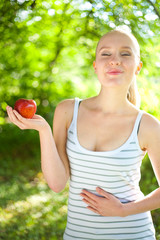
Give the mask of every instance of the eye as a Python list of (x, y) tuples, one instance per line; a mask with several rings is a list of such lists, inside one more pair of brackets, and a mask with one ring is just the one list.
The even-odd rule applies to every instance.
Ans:
[(131, 56), (131, 54), (129, 53), (124, 52), (126, 53), (121, 53), (121, 56)]
[(103, 53), (100, 55), (105, 56), (111, 56), (111, 54), (109, 53)]

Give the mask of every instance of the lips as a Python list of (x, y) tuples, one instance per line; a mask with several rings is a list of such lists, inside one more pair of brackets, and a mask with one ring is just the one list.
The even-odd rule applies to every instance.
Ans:
[(113, 75), (117, 75), (123, 73), (121, 70), (117, 69), (110, 69), (112, 70), (108, 70), (107, 73)]

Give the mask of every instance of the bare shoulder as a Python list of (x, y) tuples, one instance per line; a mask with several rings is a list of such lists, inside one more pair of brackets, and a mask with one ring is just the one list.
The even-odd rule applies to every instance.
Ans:
[(71, 111), (72, 109), (73, 111), (73, 108), (75, 100), (73, 99), (66, 99), (62, 101), (57, 105), (56, 110), (56, 111), (60, 111), (61, 113), (61, 111), (66, 113)]
[(152, 129), (156, 129), (160, 127), (160, 122), (157, 118), (150, 114), (144, 111), (142, 118), (144, 128), (146, 128), (146, 130), (149, 129), (147, 130)]
[(66, 126), (67, 128), (70, 124), (72, 119), (74, 108), (74, 104), (75, 100), (73, 99), (67, 99), (62, 101), (57, 105), (57, 106), (54, 113), (54, 121), (60, 121), (62, 118), (64, 122), (65, 120)]
[(143, 147), (142, 148), (148, 149), (149, 145), (150, 147), (151, 143), (154, 143), (159, 138), (160, 141), (160, 122), (157, 118), (150, 114), (144, 111), (141, 122), (139, 133)]

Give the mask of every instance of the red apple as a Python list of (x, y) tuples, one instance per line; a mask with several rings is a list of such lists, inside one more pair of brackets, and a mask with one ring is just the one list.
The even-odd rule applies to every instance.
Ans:
[(36, 102), (34, 100), (28, 99), (18, 99), (15, 103), (14, 108), (17, 112), (18, 110), (19, 115), (20, 113), (22, 117), (31, 119), (34, 115), (35, 114), (37, 109)]

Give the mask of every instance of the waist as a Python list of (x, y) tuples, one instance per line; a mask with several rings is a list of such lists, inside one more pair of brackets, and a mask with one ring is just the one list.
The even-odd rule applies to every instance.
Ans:
[[(98, 184), (88, 184), (87, 182), (83, 183), (84, 182), (78, 182), (71, 180), (70, 181), (70, 185), (69, 192), (72, 199), (79, 200), (81, 199), (80, 192), (81, 194), (82, 189), (85, 189), (90, 192), (96, 195), (98, 195), (98, 194), (96, 191), (96, 187), (100, 187), (105, 191), (113, 195), (117, 198), (123, 203), (126, 203), (131, 202), (143, 197), (144, 196), (139, 187), (135, 187), (127, 185), (125, 185), (121, 187), (117, 186), (118, 187), (111, 187), (107, 184), (102, 183), (97, 185)], [(99, 195), (101, 198), (102, 196)]]

